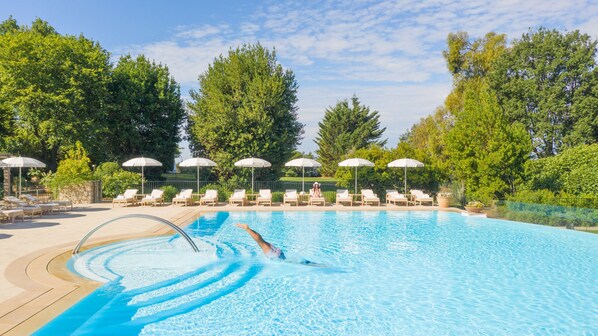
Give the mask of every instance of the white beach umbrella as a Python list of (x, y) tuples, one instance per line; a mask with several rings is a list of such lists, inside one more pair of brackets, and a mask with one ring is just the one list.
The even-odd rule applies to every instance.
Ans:
[(367, 167), (373, 167), (374, 165), (375, 164), (365, 159), (357, 158), (352, 158), (343, 161), (338, 164), (339, 166), (344, 167), (355, 167), (355, 191), (353, 192), (357, 193), (357, 168), (366, 166)]
[(252, 185), (252, 192), (254, 189), (254, 169), (257, 168), (262, 168), (271, 167), (271, 163), (265, 160), (259, 158), (255, 158), (251, 157), (253, 158), (248, 158), (240, 160), (234, 163), (235, 166), (240, 167), (252, 168), (252, 182), (251, 187)]
[(21, 194), (21, 177), (22, 171), (21, 173), (22, 168), (42, 168), (47, 166), (44, 163), (38, 160), (31, 158), (18, 156), (20, 157), (13, 157), (1, 160), (5, 167), (19, 167), (19, 197)]
[(422, 162), (412, 159), (405, 158), (403, 159), (399, 159), (391, 162), (386, 166), (391, 167), (403, 167), (405, 172), (404, 185), (404, 192), (407, 193), (407, 168), (410, 167), (415, 168), (420, 167), (424, 167), (424, 165)]
[(122, 166), (127, 167), (141, 167), (142, 181), (142, 194), (144, 194), (144, 167), (148, 166), (162, 166), (162, 163), (154, 159), (150, 158), (142, 157), (137, 157), (139, 158), (134, 158), (123, 163)]
[(304, 171), (306, 167), (311, 168), (315, 168), (322, 167), (322, 165), (318, 162), (312, 159), (306, 158), (299, 158), (290, 161), (285, 164), (285, 166), (290, 167), (302, 167), (302, 174), (303, 178), (302, 183), (302, 190), (304, 193)]
[(217, 164), (213, 161), (206, 158), (189, 158), (179, 163), (179, 166), (184, 167), (197, 167), (197, 191), (199, 194), (199, 168), (202, 167), (210, 167), (217, 166)]

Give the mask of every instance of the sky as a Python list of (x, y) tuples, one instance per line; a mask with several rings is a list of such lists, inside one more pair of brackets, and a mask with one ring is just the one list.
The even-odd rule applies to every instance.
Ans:
[[(304, 139), (297, 150), (314, 153), (318, 146), (313, 142), (326, 109), (355, 95), (369, 108), (379, 112), (381, 124), (386, 130), (383, 135), (389, 147), (395, 147), (400, 137), (422, 118), (434, 112), (435, 108), (442, 105), (451, 88), (451, 79), (442, 55), (448, 33), (464, 31), (474, 38), (482, 37), (488, 32), (505, 33), (511, 42), (532, 29), (543, 27), (565, 31), (581, 30), (596, 39), (598, 35), (598, 0), (485, 0), (457, 1), (446, 0), (394, 1), (347, 0), (333, 1), (237, 1), (223, 0), (167, 1), (157, 0), (135, 1), (0, 0), (0, 19), (5, 20), (10, 14), (21, 24), (29, 25), (37, 17), (47, 21), (61, 34), (82, 35), (98, 42), (111, 53), (115, 63), (122, 54), (143, 55), (167, 66), (181, 87), (182, 99), (189, 99), (189, 91), (198, 89), (198, 77), (216, 57), (244, 44), (257, 43), (276, 50), (279, 63), (294, 72), (298, 85), (298, 116), (305, 129)], [(188, 149), (184, 147), (181, 160), (191, 156)]]

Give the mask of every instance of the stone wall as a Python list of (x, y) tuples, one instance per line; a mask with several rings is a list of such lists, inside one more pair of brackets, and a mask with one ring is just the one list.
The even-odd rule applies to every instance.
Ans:
[(58, 200), (71, 200), (75, 204), (85, 204), (101, 202), (102, 198), (101, 197), (101, 181), (89, 181), (81, 184), (69, 186), (61, 189), (58, 196)]

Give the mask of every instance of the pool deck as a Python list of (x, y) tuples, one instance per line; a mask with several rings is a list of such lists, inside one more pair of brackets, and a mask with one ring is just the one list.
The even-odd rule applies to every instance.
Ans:
[[(338, 205), (316, 206), (294, 206), (275, 204), (271, 206), (234, 206), (222, 204), (214, 207), (200, 206), (185, 207), (168, 205), (154, 207), (146, 206), (114, 207), (109, 203), (78, 205), (69, 212), (43, 216), (21, 221), (0, 223), (0, 303), (0, 335), (17, 335), (30, 334), (87, 295), (101, 284), (75, 275), (66, 269), (66, 265), (72, 250), (83, 236), (98, 225), (122, 215), (133, 214), (148, 214), (166, 219), (179, 226), (184, 227), (199, 217), (201, 213), (217, 211), (258, 211), (353, 210), (437, 210), (462, 212), (456, 208), (440, 209), (436, 206), (342, 206)], [(85, 243), (84, 248), (113, 241), (156, 235), (172, 234), (172, 230), (168, 226), (160, 225), (146, 219), (128, 219), (117, 221), (100, 229)]]

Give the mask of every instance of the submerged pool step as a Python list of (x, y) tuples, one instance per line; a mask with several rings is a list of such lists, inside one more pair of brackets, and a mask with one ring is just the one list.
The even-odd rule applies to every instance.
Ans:
[[(203, 267), (185, 275), (184, 285), (179, 287), (173, 287), (181, 278), (172, 279), (158, 284), (120, 293), (106, 303), (84, 323), (80, 325), (72, 334), (101, 333), (122, 332), (135, 334), (146, 324), (160, 321), (170, 317), (189, 312), (237, 290), (260, 272), (262, 266), (251, 261), (237, 259), (232, 262), (223, 261)], [(108, 311), (112, 317), (111, 326), (102, 325), (98, 317)], [(145, 295), (148, 289), (153, 295)], [(168, 290), (159, 289), (165, 285)]]

